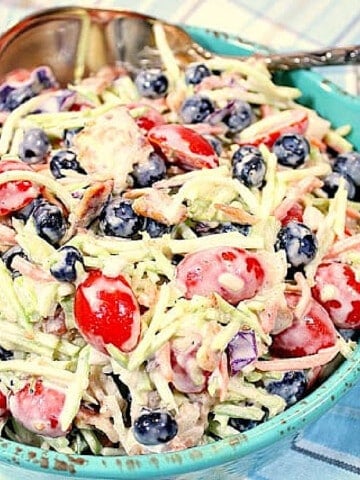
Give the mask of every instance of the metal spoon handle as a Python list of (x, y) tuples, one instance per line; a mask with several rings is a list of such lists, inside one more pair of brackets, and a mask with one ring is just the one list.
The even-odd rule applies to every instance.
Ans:
[(262, 54), (254, 55), (258, 58), (263, 58), (268, 66), (269, 70), (290, 70), (302, 68), (307, 68), (336, 65), (349, 65), (360, 64), (360, 45), (355, 45), (351, 46), (328, 48), (310, 52), (299, 52), (279, 54)]

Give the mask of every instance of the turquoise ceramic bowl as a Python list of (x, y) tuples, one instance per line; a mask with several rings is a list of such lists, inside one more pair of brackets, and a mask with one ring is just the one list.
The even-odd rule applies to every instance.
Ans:
[[(277, 457), (281, 449), (289, 445), (296, 435), (330, 409), (360, 378), (360, 346), (359, 344), (352, 358), (343, 362), (335, 372), (315, 391), (283, 413), (261, 425), (243, 434), (239, 434), (225, 440), (179, 452), (128, 457), (99, 457), (68, 455), (49, 452), (0, 439), (0, 470), (7, 478), (20, 478), (24, 480), (53, 480), (70, 477), (75, 479), (120, 480), (130, 479), (205, 480), (211, 479), (236, 480)], [(313, 72), (300, 71), (277, 76), (280, 83), (299, 87), (303, 93), (300, 102), (315, 109), (336, 126), (349, 123), (354, 127), (350, 137), (356, 148), (360, 150), (360, 99), (346, 94)], [(187, 31), (203, 46), (217, 53), (234, 54), (253, 53), (251, 49), (235, 38), (192, 27), (186, 27)]]

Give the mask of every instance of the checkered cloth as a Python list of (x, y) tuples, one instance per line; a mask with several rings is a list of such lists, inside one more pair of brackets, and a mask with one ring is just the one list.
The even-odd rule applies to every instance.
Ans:
[[(315, 49), (333, 45), (348, 45), (360, 43), (360, 12), (359, 3), (355, 0), (319, 0), (315, 2), (300, 0), (220, 0), (137, 0), (28, 0), (0, 0), (0, 29), (5, 30), (25, 15), (39, 8), (58, 7), (68, 5), (108, 7), (115, 7), (133, 10), (159, 17), (175, 23), (181, 23), (210, 28), (235, 34), (254, 42), (264, 44), (279, 50)], [(357, 385), (329, 412), (314, 424), (306, 429), (302, 436), (297, 438), (284, 454), (251, 476), (248, 480), (360, 480), (360, 385)], [(360, 94), (360, 67), (321, 67), (321, 74), (330, 79), (352, 94)]]

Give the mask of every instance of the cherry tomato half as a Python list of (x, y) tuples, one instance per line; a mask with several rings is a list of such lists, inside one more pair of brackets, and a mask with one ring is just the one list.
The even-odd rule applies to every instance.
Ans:
[[(287, 328), (273, 337), (273, 342), (270, 348), (270, 352), (274, 355), (283, 358), (299, 357), (308, 355), (315, 354), (321, 349), (327, 348), (335, 345), (337, 340), (337, 332), (326, 310), (315, 300), (311, 298), (311, 302), (307, 311), (301, 318), (293, 318), (292, 324)], [(291, 310), (295, 308), (300, 299), (300, 295), (296, 293), (286, 293), (286, 300)]]
[(236, 304), (242, 300), (250, 298), (255, 295), (262, 285), (265, 277), (265, 273), (260, 261), (255, 255), (238, 248), (230, 247), (214, 247), (186, 255), (182, 261), (178, 264), (176, 274), (178, 284), (185, 292), (185, 298), (191, 298), (195, 295), (209, 296), (212, 293), (216, 293), (232, 304)]
[(66, 434), (60, 427), (59, 418), (63, 408), (65, 400), (65, 393), (52, 387), (45, 386), (41, 380), (38, 378), (34, 384), (27, 383), (21, 390), (10, 396), (9, 401), (9, 408), (12, 416), (26, 428), (31, 431), (38, 434), (51, 437), (55, 437), (62, 436)]
[[(27, 205), (39, 195), (40, 188), (29, 181), (25, 180), (17, 180), (0, 184), (0, 216), (6, 215), (12, 212), (19, 210)], [(0, 163), (0, 174), (10, 170), (23, 170), (32, 171), (31, 167), (17, 160), (2, 160)]]
[(84, 281), (78, 285), (75, 295), (74, 308), (76, 322), (80, 332), (88, 342), (100, 351), (106, 353), (106, 345), (111, 343), (123, 352), (128, 352), (134, 349), (138, 342), (140, 333), (140, 313), (139, 306), (130, 286), (122, 275), (111, 277), (106, 276), (99, 270), (91, 270)]
[(153, 127), (148, 134), (148, 138), (151, 144), (157, 149), (161, 151), (168, 161), (188, 170), (207, 168), (216, 168), (219, 164), (219, 160), (215, 151), (211, 144), (202, 136), (193, 130), (182, 125), (167, 124)]

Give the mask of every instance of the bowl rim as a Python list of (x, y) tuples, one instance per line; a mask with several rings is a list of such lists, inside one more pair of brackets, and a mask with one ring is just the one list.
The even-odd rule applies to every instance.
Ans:
[[(234, 435), (225, 439), (179, 451), (129, 456), (103, 456), (68, 454), (49, 451), (0, 438), (0, 462), (29, 470), (60, 475), (66, 473), (76, 478), (85, 479), (99, 478), (99, 471), (103, 479), (120, 478), (128, 479), (151, 478), (158, 478), (162, 475), (172, 475), (193, 472), (233, 462), (262, 449), (277, 441), (295, 434), (304, 427), (322, 415), (360, 380), (360, 344), (358, 344), (351, 357), (343, 362), (329, 378), (301, 401), (269, 420), (246, 432)], [(360, 97), (348, 94), (332, 82), (326, 81), (330, 93), (356, 109), (360, 109)], [(249, 52), (266, 47), (249, 43), (233, 35), (220, 32), (225, 40), (240, 48), (248, 48)], [(325, 80), (317, 72), (300, 70), (293, 74), (296, 80), (297, 75), (303, 76), (310, 84), (317, 85)], [(205, 28), (181, 25), (190, 33), (197, 32), (207, 35), (215, 40), (219, 37), (219, 33)], [(0, 36), (0, 45), (4, 36), (18, 27), (17, 23)], [(23, 21), (34, 16), (29, 14)], [(47, 9), (42, 12), (54, 10)]]

